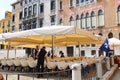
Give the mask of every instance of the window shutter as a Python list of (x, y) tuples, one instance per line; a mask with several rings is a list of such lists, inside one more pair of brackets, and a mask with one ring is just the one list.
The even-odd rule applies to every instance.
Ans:
[(99, 25), (100, 26), (104, 26), (104, 15), (99, 15), (98, 17), (99, 21), (98, 19), (99, 23), (98, 21)]
[(85, 29), (85, 19), (86, 18), (82, 19), (82, 23), (80, 24), (82, 24), (82, 28)]
[(92, 28), (95, 28), (96, 26), (96, 16), (94, 17), (92, 17)]
[(120, 12), (118, 12), (118, 24), (120, 24)]
[(91, 24), (90, 23), (90, 18), (85, 19), (87, 20), (87, 26), (85, 27), (90, 28)]

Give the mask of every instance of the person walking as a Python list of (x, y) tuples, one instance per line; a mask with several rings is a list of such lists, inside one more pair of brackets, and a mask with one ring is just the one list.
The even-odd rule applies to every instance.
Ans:
[[(39, 72), (41, 70), (41, 72), (45, 71), (44, 70), (44, 61), (45, 59), (47, 63), (47, 53), (46, 49), (45, 51), (46, 47), (42, 47), (42, 48), (39, 53), (38, 55), (37, 53), (37, 71)], [(38, 77), (43, 77), (42, 73), (40, 76), (40, 74), (38, 74), (38, 76), (36, 77), (40, 78)], [(41, 67), (41, 69), (39, 68)]]

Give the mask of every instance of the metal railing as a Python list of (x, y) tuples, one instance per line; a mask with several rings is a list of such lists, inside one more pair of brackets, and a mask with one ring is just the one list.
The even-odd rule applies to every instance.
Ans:
[(21, 73), (17, 72), (10, 72), (12, 71), (5, 72), (1, 72), (0, 74), (2, 74), (4, 78), (4, 80), (72, 80), (71, 69), (67, 69), (69, 70), (54, 71), (48, 72), (41, 72), (43, 73), (38, 72), (40, 73), (36, 72), (35, 73), (29, 72), (31, 73), (27, 72), (21, 72), (23, 73), (19, 72)]
[(82, 80), (96, 80), (96, 75), (97, 73), (96, 68), (96, 64), (94, 63), (90, 65), (88, 65), (85, 67), (84, 68), (81, 64), (81, 69), (82, 67), (81, 72)]
[(107, 67), (106, 63), (107, 65), (106, 58), (104, 58), (101, 63), (102, 63), (102, 75), (104, 75), (108, 70), (107, 71)]

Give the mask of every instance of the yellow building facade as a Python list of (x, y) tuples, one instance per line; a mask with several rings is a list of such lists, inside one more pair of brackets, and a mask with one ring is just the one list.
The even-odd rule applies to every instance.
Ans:
[(0, 20), (0, 33), (5, 33), (10, 32), (11, 24), (11, 15), (12, 13), (8, 11), (6, 11), (5, 14), (5, 18)]
[[(0, 20), (0, 33), (6, 33), (11, 31), (11, 22), (12, 18), (11, 17), (12, 13), (10, 11), (6, 11), (5, 14), (5, 18)], [(6, 49), (7, 46), (1, 45), (0, 49), (1, 48), (2, 49)]]
[(11, 32), (13, 32), (20, 31), (22, 26), (22, 0), (17, 0), (17, 1), (12, 4), (11, 3), (12, 9), (12, 23)]

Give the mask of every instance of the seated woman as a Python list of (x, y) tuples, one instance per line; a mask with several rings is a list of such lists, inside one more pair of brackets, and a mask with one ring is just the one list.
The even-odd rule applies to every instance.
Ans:
[(61, 56), (59, 57), (65, 57), (63, 52), (61, 50), (59, 53)]

